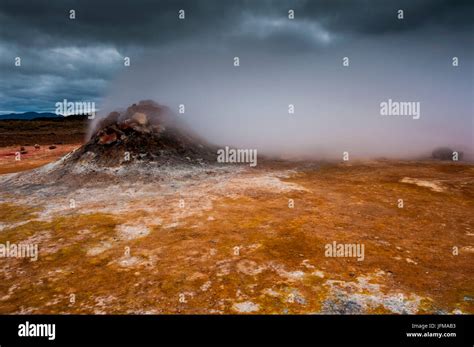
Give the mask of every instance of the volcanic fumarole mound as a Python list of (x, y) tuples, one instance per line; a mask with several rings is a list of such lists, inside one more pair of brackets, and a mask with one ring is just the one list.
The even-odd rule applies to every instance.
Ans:
[(137, 104), (134, 104), (122, 112), (113, 112), (98, 122), (89, 141), (70, 156), (69, 161), (101, 167), (114, 167), (141, 162), (151, 162), (159, 164), (200, 164), (216, 162), (216, 148), (192, 132), (181, 119), (167, 108), (152, 101), (141, 101)]
[(165, 175), (173, 175), (185, 170), (194, 172), (199, 168), (206, 170), (217, 162), (217, 147), (210, 144), (192, 131), (180, 118), (164, 106), (152, 101), (141, 101), (123, 111), (111, 113), (97, 123), (89, 140), (84, 145), (57, 161), (46, 165), (36, 170), (22, 174), (15, 178), (19, 182), (40, 184), (53, 183), (81, 184), (87, 182), (98, 182), (120, 177), (135, 180), (155, 178), (161, 179)]
[[(29, 194), (38, 190), (38, 186), (43, 199), (56, 195), (58, 190), (64, 189), (61, 194), (79, 187), (111, 184), (172, 181), (177, 182), (183, 178), (206, 176), (227, 169), (217, 163), (217, 146), (211, 144), (193, 132), (178, 115), (174, 114), (169, 108), (152, 101), (141, 101), (124, 110), (111, 113), (97, 122), (88, 141), (82, 146), (58, 160), (33, 170), (16, 173), (4, 178), (0, 183), (0, 187), (6, 191)], [(62, 187), (55, 190), (48, 190), (53, 187)]]

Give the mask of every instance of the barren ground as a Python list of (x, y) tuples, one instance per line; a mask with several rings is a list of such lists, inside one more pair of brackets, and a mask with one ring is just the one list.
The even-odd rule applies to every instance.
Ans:
[(45, 118), (30, 120), (0, 120), (0, 148), (11, 146), (33, 146), (36, 144), (43, 145), (76, 144), (84, 141), (88, 121), (86, 116), (69, 116), (71, 117), (53, 118)]
[[(474, 166), (460, 163), (375, 161), (348, 164), (314, 163), (262, 162), (255, 168), (239, 166), (163, 172), (157, 181), (116, 182), (100, 181), (68, 186), (51, 183), (35, 186), (15, 185), (16, 179), (12, 172), (29, 169), (53, 160), (72, 148), (62, 144), (53, 151), (29, 151), (30, 155), (17, 162), (10, 155), (0, 158), (0, 243), (38, 243), (39, 260), (0, 258), (0, 313), (112, 313), (380, 313), (474, 313), (474, 246)], [(325, 244), (333, 243), (359, 243), (365, 246), (365, 259), (325, 257)], [(398, 208), (397, 200), (404, 199), (404, 208)], [(294, 199), (294, 209), (288, 206), (289, 199)], [(71, 198), (75, 200), (75, 208), (70, 207)], [(453, 254), (453, 247), (457, 247), (459, 254)], [(3, 148), (1, 154), (12, 150)]]

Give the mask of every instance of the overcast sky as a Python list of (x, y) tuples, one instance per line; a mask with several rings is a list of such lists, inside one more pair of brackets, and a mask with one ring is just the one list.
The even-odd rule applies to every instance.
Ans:
[[(215, 120), (221, 116), (240, 119), (239, 124), (227, 124), (241, 139), (252, 134), (248, 127), (252, 122), (275, 123), (273, 138), (293, 127), (305, 134), (302, 138), (321, 137), (329, 130), (340, 138), (355, 137), (362, 142), (371, 129), (380, 129), (377, 136), (387, 139), (396, 128), (410, 139), (410, 145), (446, 136), (445, 143), (455, 138), (462, 146), (472, 146), (473, 80), (473, 44), (474, 2), (453, 0), (359, 1), (350, 0), (266, 1), (262, 0), (116, 1), (45, 1), (1, 0), (0, 5), (0, 112), (54, 111), (54, 104), (64, 99), (71, 101), (95, 101), (98, 107), (105, 111), (145, 98), (152, 98), (171, 107), (184, 103), (197, 128), (210, 128), (205, 120)], [(421, 101), (423, 114), (418, 123), (396, 120), (377, 128), (379, 103), (389, 98), (404, 101)], [(289, 121), (284, 113), (290, 103), (295, 104), (300, 128)], [(223, 132), (222, 125), (208, 131), (217, 141)], [(235, 55), (241, 58), (240, 71), (232, 66)], [(178, 20), (179, 9), (185, 9), (186, 20)], [(342, 57), (350, 58), (350, 67), (342, 67)], [(454, 68), (451, 61), (454, 56), (459, 57), (459, 66)], [(124, 67), (124, 57), (131, 57), (131, 67)], [(295, 10), (295, 20), (288, 20), (289, 9)], [(311, 128), (316, 118), (320, 121), (317, 132)], [(70, 9), (76, 10), (76, 20), (69, 19)], [(398, 9), (404, 10), (404, 20), (397, 19)], [(14, 65), (15, 57), (21, 57), (21, 68)], [(362, 123), (367, 132), (353, 131)], [(390, 145), (400, 146), (400, 135)], [(302, 139), (298, 146), (309, 145)]]

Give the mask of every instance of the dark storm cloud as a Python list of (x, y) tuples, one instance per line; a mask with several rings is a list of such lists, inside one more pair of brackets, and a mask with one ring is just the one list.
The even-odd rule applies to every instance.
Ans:
[[(4, 40), (41, 46), (69, 44), (71, 40), (77, 45), (90, 45), (95, 43), (121, 45), (145, 45), (151, 43), (165, 43), (179, 38), (186, 35), (218, 30), (225, 25), (232, 25), (232, 19), (238, 10), (233, 2), (223, 5), (224, 1), (114, 1), (105, 0), (101, 1), (14, 1), (3, 3), (0, 7), (3, 25), (2, 36)], [(178, 23), (177, 13), (179, 9), (186, 9), (187, 17), (185, 22)], [(69, 20), (69, 9), (76, 10), (76, 20)]]
[[(412, 31), (428, 26), (438, 25), (445, 31), (462, 31), (473, 27), (474, 3), (470, 0), (408, 0), (386, 1), (360, 0), (352, 1), (335, 0), (331, 1), (306, 1), (300, 10), (304, 18), (317, 18), (329, 31), (345, 32), (375, 35), (384, 34), (389, 32)], [(396, 14), (401, 8), (404, 12), (404, 18), (402, 22), (397, 19)]]
[[(333, 33), (381, 34), (394, 31), (414, 30), (432, 24), (442, 25), (444, 30), (463, 30), (464, 27), (473, 25), (473, 2), (468, 0), (420, 0), (376, 1), (372, 0), (278, 1), (213, 0), (121, 1), (104, 0), (100, 1), (26, 1), (3, 1), (0, 7), (2, 23), (1, 35), (3, 41), (39, 46), (68, 44), (72, 39), (76, 45), (89, 45), (95, 43), (121, 45), (144, 45), (150, 43), (164, 43), (174, 40), (209, 34), (232, 32), (239, 28), (246, 15), (253, 15), (259, 18), (277, 18), (286, 15), (288, 9), (295, 9), (297, 21), (303, 19), (317, 22), (325, 29)], [(177, 13), (178, 9), (185, 9), (187, 17), (183, 25), (178, 25)], [(396, 18), (396, 12), (399, 8), (405, 10), (405, 20), (401, 23)], [(71, 21), (68, 17), (68, 12), (71, 8), (77, 12), (77, 20)]]
[[(149, 49), (172, 50), (174, 46), (207, 47), (209, 51), (231, 49), (247, 50), (264, 49), (285, 55), (299, 52), (321, 50), (328, 46), (341, 44), (354, 38), (371, 38), (376, 39), (386, 33), (407, 33), (416, 38), (417, 32), (435, 27), (444, 32), (467, 33), (472, 27), (472, 1), (423, 0), (409, 1), (326, 0), (322, 1), (245, 0), (163, 0), (119, 1), (115, 0), (47, 1), (3, 0), (0, 4), (0, 65), (2, 84), (0, 91), (2, 98), (0, 111), (19, 109), (25, 106), (47, 108), (54, 99), (66, 97), (80, 99), (93, 96), (99, 99), (107, 84), (117, 71), (123, 68), (123, 56), (129, 56), (136, 60)], [(404, 8), (406, 18), (402, 23), (396, 19), (396, 10)], [(180, 9), (186, 10), (186, 21), (178, 21), (177, 14)], [(22, 68), (13, 67), (13, 61), (16, 56), (22, 57)], [(288, 21), (287, 15), (289, 9), (295, 9), (295, 21)], [(69, 9), (76, 10), (76, 20), (69, 20)]]

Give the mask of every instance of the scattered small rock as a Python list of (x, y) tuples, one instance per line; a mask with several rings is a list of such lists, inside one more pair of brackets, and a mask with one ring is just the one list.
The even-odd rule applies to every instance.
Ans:
[(254, 303), (250, 301), (244, 301), (246, 302), (236, 303), (231, 307), (236, 311), (242, 313), (247, 313), (259, 311), (260, 307), (259, 305)]
[(125, 224), (116, 226), (119, 238), (122, 240), (131, 240), (142, 237), (147, 236), (150, 232), (150, 231), (147, 226), (137, 225), (130, 225)]
[(208, 281), (206, 282), (200, 287), (201, 291), (205, 291), (204, 292), (208, 290), (210, 287), (212, 283), (211, 281)]
[[(451, 148), (447, 147), (439, 147), (441, 148), (436, 148), (432, 153), (432, 157), (433, 159), (442, 160), (453, 160), (453, 155), (455, 151)], [(461, 160), (463, 156), (463, 152), (458, 152), (458, 159)]]
[(325, 276), (323, 272), (318, 270), (317, 270), (313, 272), (312, 275), (322, 278), (326, 277)]
[(242, 273), (253, 276), (258, 274), (267, 268), (264, 266), (259, 266), (256, 262), (249, 260), (241, 260), (237, 265), (237, 270)]

